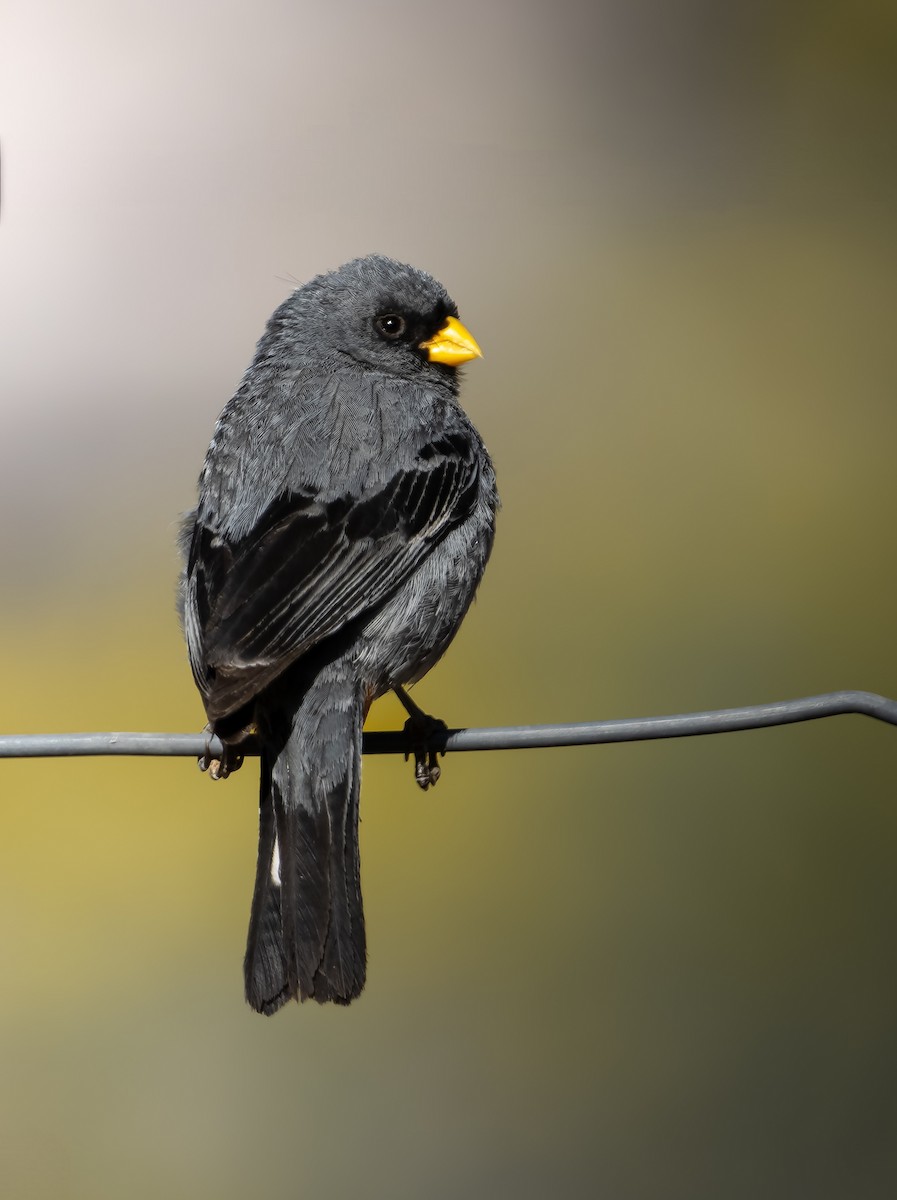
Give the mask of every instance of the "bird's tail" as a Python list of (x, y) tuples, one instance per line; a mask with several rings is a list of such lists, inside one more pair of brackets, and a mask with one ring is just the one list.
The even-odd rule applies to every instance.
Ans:
[(247, 1002), (257, 1011), (271, 1015), (292, 997), (347, 1004), (362, 991), (365, 982), (366, 950), (359, 867), (358, 827), (361, 744), (364, 704), (362, 691), (343, 662), (326, 666), (292, 704), (281, 699), (259, 717), (259, 732), (262, 738), (259, 854), (244, 970)]

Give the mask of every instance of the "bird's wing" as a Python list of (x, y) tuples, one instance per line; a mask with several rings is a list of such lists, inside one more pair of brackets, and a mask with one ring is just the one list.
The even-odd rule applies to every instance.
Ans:
[(236, 712), (314, 645), (378, 606), (396, 591), (444, 536), (473, 512), (479, 491), (480, 458), (473, 437), (464, 432), (441, 436), (422, 446), (413, 462), (397, 472), (376, 491), (362, 496), (347, 494), (328, 501), (302, 491), (287, 492), (268, 508), (250, 534), (234, 542), (197, 521), (189, 553), (186, 624), (193, 668), (211, 720)]

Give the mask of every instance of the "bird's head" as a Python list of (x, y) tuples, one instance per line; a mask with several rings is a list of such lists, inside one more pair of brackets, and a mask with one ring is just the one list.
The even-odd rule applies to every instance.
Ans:
[(282, 339), (293, 338), (304, 359), (350, 359), (362, 367), (413, 380), (428, 376), (451, 379), (458, 365), (482, 355), (478, 344), (459, 320), (457, 307), (442, 285), (426, 272), (379, 255), (372, 255), (349, 262), (333, 272), (316, 277), (295, 292), (272, 319)]

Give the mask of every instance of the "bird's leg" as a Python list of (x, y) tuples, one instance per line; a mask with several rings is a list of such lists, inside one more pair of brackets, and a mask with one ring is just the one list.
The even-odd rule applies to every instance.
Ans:
[(244, 757), (235, 746), (227, 742), (223, 742), (223, 751), (219, 757), (214, 757), (211, 748), (211, 740), (214, 731), (210, 725), (206, 725), (204, 732), (207, 736), (206, 748), (203, 754), (198, 757), (197, 764), (202, 772), (208, 771), (211, 779), (215, 780), (224, 779), (243, 765)]
[[(441, 773), (437, 759), (439, 751), (431, 748), (429, 743), (435, 734), (447, 732), (447, 725), (443, 721), (426, 713), (415, 703), (402, 686), (397, 686), (393, 689), (400, 702), (409, 714), (409, 718), (404, 727), (405, 734), (412, 742), (415, 765), (415, 780), (423, 790), (436, 785)], [(409, 755), (407, 751), (404, 758), (407, 762)]]

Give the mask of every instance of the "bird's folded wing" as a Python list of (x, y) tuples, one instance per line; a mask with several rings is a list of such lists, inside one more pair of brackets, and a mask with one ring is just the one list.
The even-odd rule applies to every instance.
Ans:
[(286, 493), (270, 506), (249, 536), (233, 542), (199, 522), (194, 530), (188, 566), (186, 627), (193, 669), (212, 720), (238, 710), (309, 649), (367, 612), (372, 612), (396, 591), (448, 532), (471, 514), (478, 498), (479, 460), (476, 447), (466, 435), (451, 435), (423, 446), (413, 464), (398, 472), (376, 492), (358, 496), (346, 495), (327, 501), (303, 492)]

